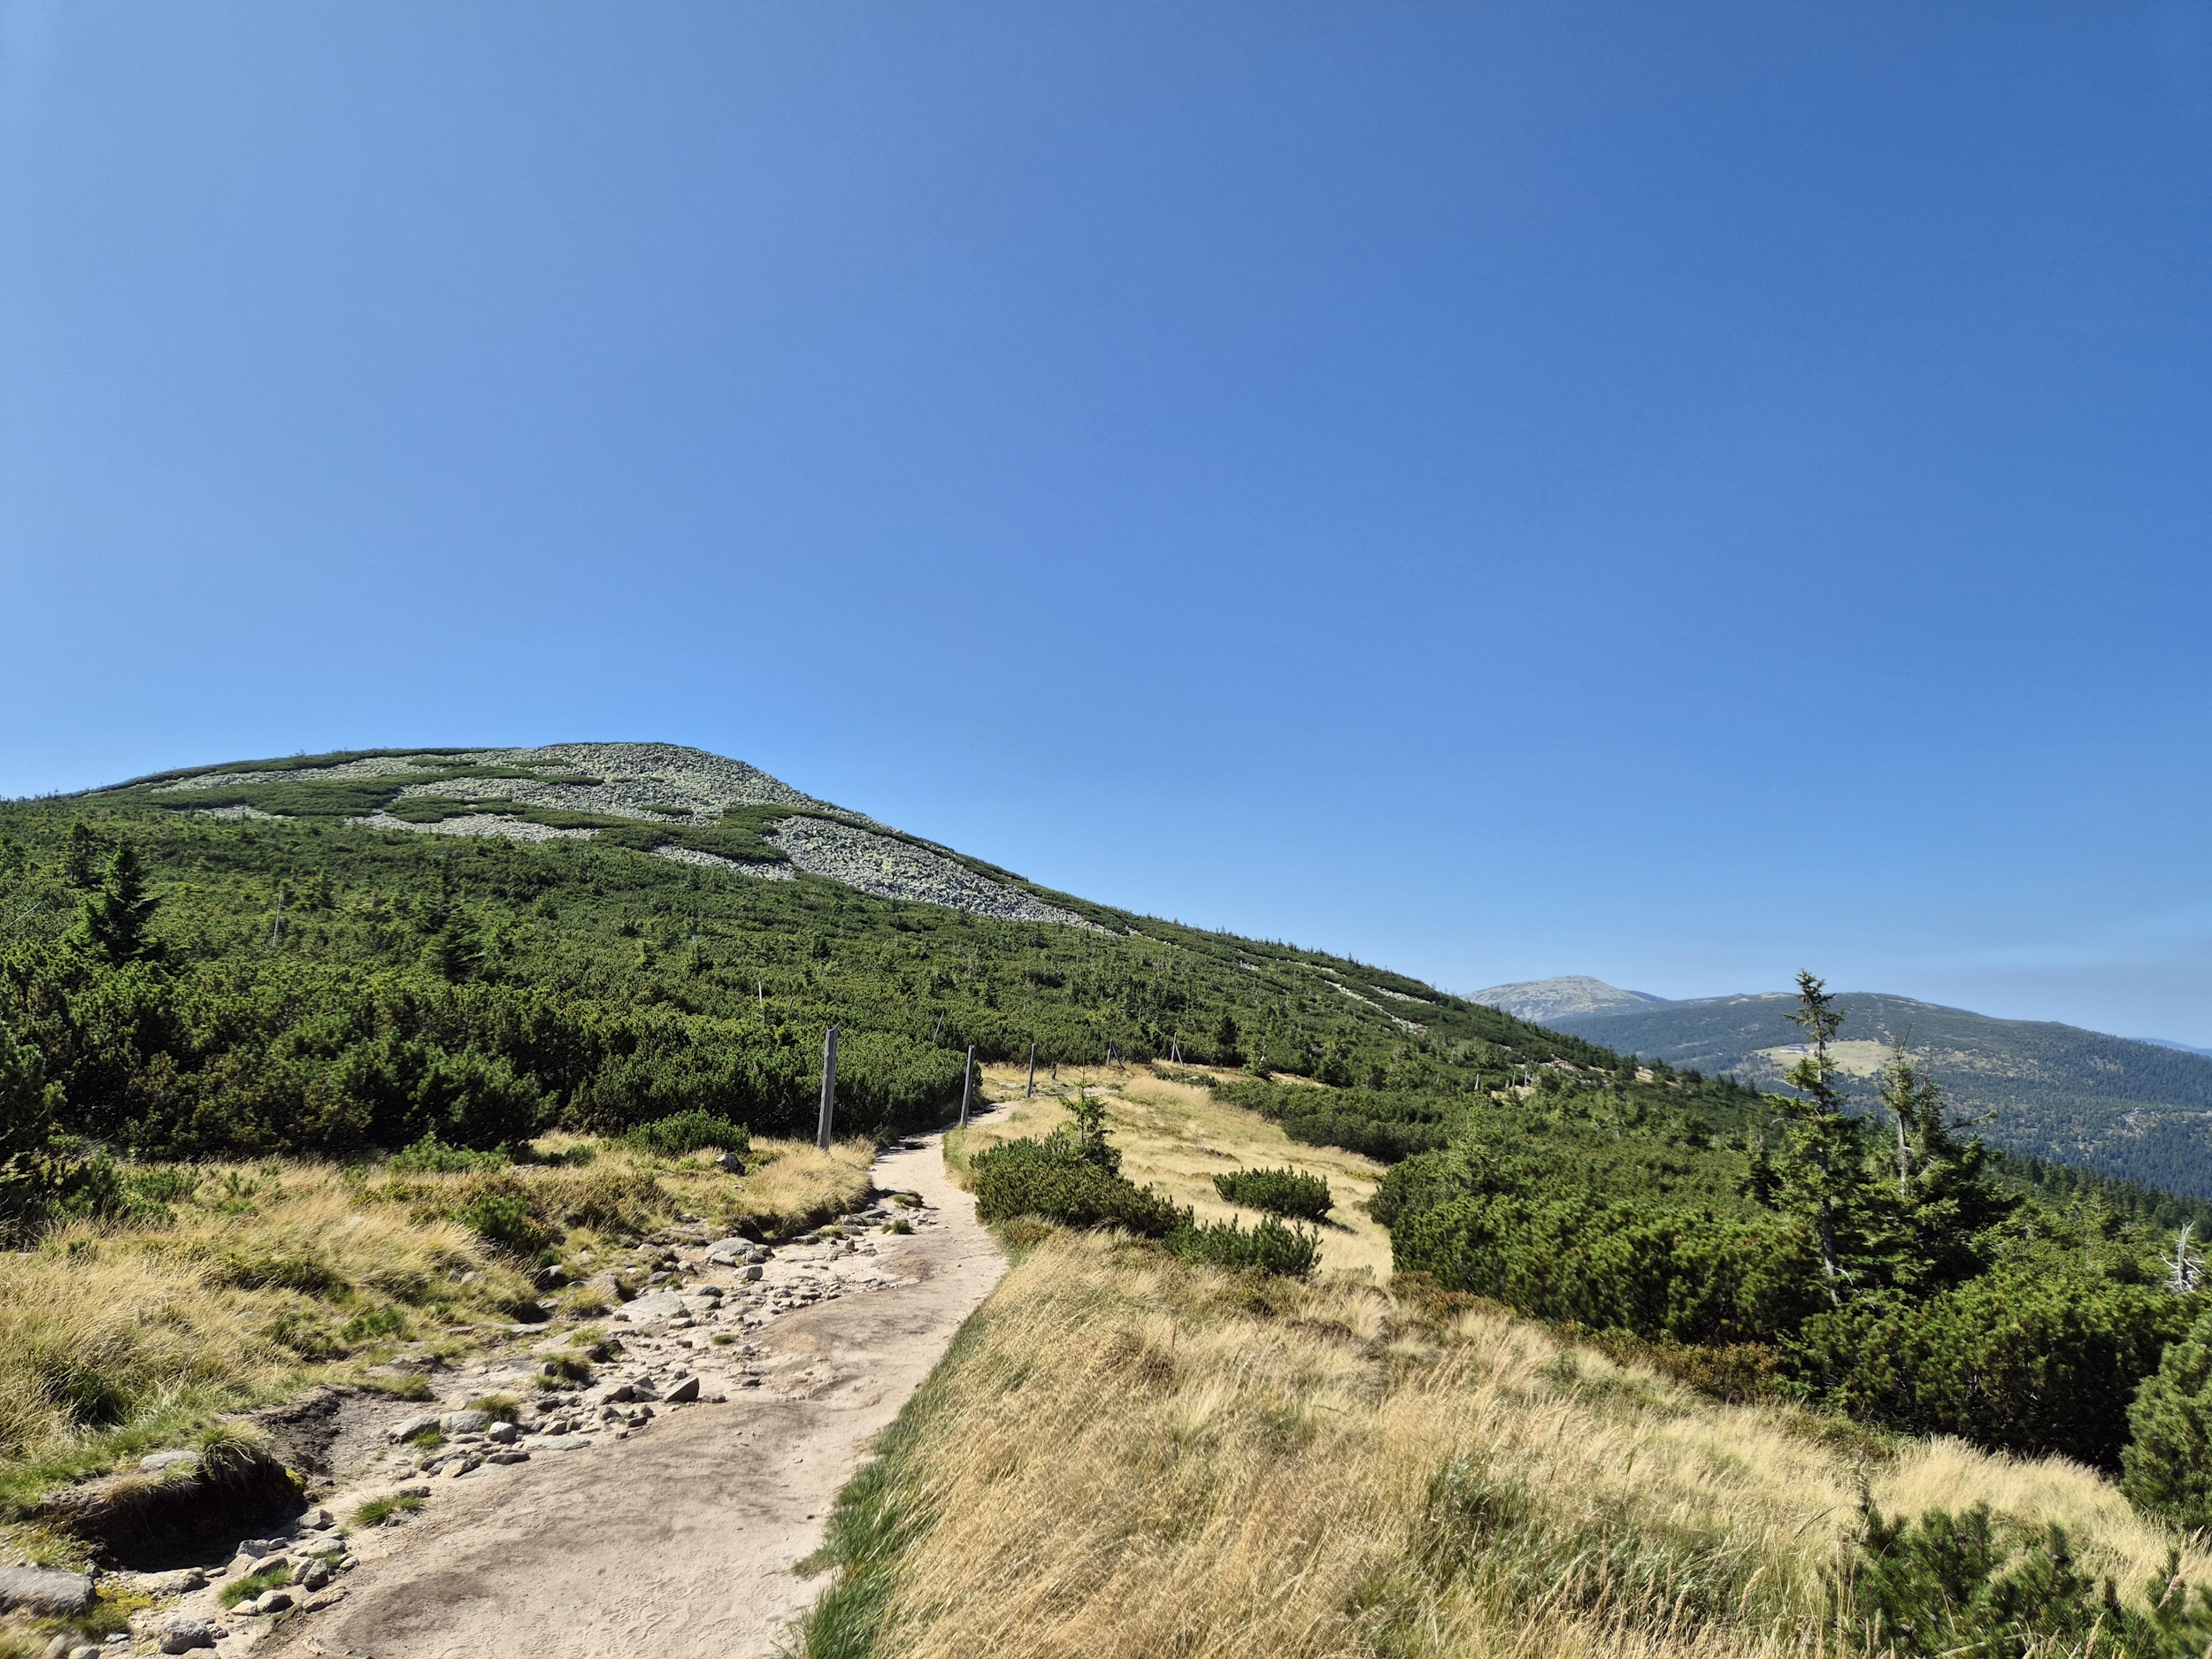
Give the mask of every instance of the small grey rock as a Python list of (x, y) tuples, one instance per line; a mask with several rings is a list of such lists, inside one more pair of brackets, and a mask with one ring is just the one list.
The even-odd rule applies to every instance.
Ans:
[(529, 1460), (530, 1452), (517, 1448), (498, 1451), (488, 1454), (485, 1460), (487, 1463), (504, 1465), (524, 1463)]
[(664, 1402), (672, 1405), (692, 1402), (700, 1398), (700, 1382), (696, 1376), (686, 1379), (672, 1388), (664, 1397)]
[(157, 1597), (186, 1594), (204, 1587), (207, 1582), (207, 1574), (198, 1568), (187, 1568), (169, 1571), (140, 1575), (136, 1580), (136, 1587), (142, 1593)]
[(287, 1590), (273, 1589), (258, 1598), (253, 1605), (257, 1614), (265, 1616), (290, 1609), (295, 1604), (295, 1599)]
[(82, 1644), (69, 1648), (69, 1659), (101, 1659), (103, 1649), (96, 1644)]
[(434, 1414), (426, 1414), (406, 1419), (394, 1425), (388, 1432), (388, 1439), (396, 1443), (408, 1440), (419, 1434), (439, 1429), (441, 1423), (440, 1416)]
[(185, 1449), (170, 1449), (153, 1453), (141, 1459), (139, 1468), (145, 1472), (159, 1472), (181, 1465), (189, 1465), (187, 1473), (197, 1469), (199, 1462), (198, 1453)]
[(320, 1589), (329, 1582), (334, 1575), (328, 1563), (319, 1559), (309, 1563), (297, 1577), (296, 1582), (299, 1587), (310, 1592)]
[(323, 1531), (332, 1529), (336, 1524), (335, 1518), (329, 1509), (323, 1508), (317, 1508), (308, 1511), (300, 1517), (296, 1524), (302, 1530)]
[(166, 1655), (180, 1655), (199, 1648), (211, 1648), (216, 1645), (217, 1636), (213, 1627), (204, 1619), (178, 1616), (171, 1618), (163, 1630), (159, 1642), (160, 1651)]
[(30, 1567), (0, 1568), (0, 1609), (12, 1609), (50, 1617), (75, 1617), (88, 1609), (95, 1594), (90, 1575)]
[(488, 1412), (473, 1409), (465, 1409), (446, 1414), (439, 1422), (443, 1432), (450, 1435), (479, 1433), (483, 1432), (492, 1420)]
[(66, 1659), (70, 1646), (68, 1638), (65, 1635), (56, 1635), (45, 1648), (42, 1659)]

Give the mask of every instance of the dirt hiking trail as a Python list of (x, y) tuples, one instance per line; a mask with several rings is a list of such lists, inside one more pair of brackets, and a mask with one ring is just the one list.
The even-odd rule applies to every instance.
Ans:
[(886, 1153), (874, 1167), (879, 1189), (918, 1193), (928, 1206), (912, 1235), (875, 1234), (872, 1283), (780, 1315), (757, 1333), (759, 1386), (661, 1415), (646, 1432), (578, 1456), (541, 1456), (488, 1479), (433, 1481), (430, 1506), (403, 1525), (358, 1531), (351, 1540), (359, 1561), (337, 1606), (287, 1622), (257, 1647), (257, 1656), (326, 1655), (355, 1659), (743, 1659), (771, 1653), (786, 1625), (822, 1588), (791, 1570), (820, 1543), (833, 1496), (1006, 1269), (998, 1246), (944, 1170), (935, 1133)]

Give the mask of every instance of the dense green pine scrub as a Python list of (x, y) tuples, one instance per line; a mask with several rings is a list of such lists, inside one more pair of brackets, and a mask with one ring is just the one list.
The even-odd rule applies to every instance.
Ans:
[[(411, 1147), (527, 1156), (530, 1137), (557, 1128), (618, 1135), (685, 1114), (707, 1113), (760, 1134), (812, 1133), (824, 1027), (840, 1026), (839, 1130), (884, 1136), (948, 1117), (958, 1102), (964, 1053), (1083, 1064), (1168, 1054), (1340, 1075), (1424, 1105), (1431, 1122), (1520, 1065), (1597, 1051), (1392, 974), (1277, 944), (1214, 934), (1047, 895), (1092, 920), (1094, 928), (1019, 923), (874, 898), (813, 877), (771, 881), (652, 856), (669, 844), (758, 864), (783, 858), (759, 833), (787, 809), (735, 807), (710, 828), (595, 818), (596, 839), (523, 842), (374, 830), (344, 821), (372, 810), (426, 822), (482, 807), (499, 768), (452, 766), (455, 797), (398, 797), (392, 780), (253, 781), (304, 761), (233, 766), (242, 781), (190, 801), (294, 817), (211, 818), (140, 786), (81, 800), (0, 803), (0, 1027), (12, 1044), (0, 1200), (19, 1231), (39, 1214), (114, 1210), (126, 1187), (116, 1162), (288, 1154), (349, 1161)], [(516, 813), (557, 828), (578, 814)]]

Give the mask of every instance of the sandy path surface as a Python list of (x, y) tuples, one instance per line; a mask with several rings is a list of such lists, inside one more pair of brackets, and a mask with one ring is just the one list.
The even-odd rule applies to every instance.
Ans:
[(344, 1655), (355, 1659), (741, 1659), (770, 1654), (780, 1633), (820, 1588), (791, 1570), (819, 1544), (833, 1496), (1004, 1271), (1004, 1260), (967, 1196), (947, 1179), (933, 1134), (878, 1160), (877, 1187), (918, 1193), (931, 1208), (912, 1236), (877, 1235), (871, 1284), (776, 1317), (757, 1332), (759, 1386), (661, 1415), (645, 1432), (574, 1455), (545, 1455), (463, 1481), (434, 1480), (432, 1503), (407, 1525), (356, 1535), (358, 1563), (337, 1606), (287, 1622), (257, 1647), (262, 1655)]

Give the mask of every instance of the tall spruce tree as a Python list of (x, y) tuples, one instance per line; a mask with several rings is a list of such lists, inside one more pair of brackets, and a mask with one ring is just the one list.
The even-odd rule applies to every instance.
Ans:
[(135, 848), (127, 841), (118, 849), (105, 881), (82, 902), (78, 939), (117, 966), (155, 955), (157, 949), (148, 926), (159, 901), (147, 891), (143, 871)]
[(1895, 1271), (1900, 1282), (1911, 1288), (1940, 1288), (1962, 1282), (1985, 1268), (1979, 1236), (2016, 1210), (2018, 1201), (1995, 1190), (1986, 1169), (1988, 1151), (1978, 1136), (1960, 1137), (1957, 1132), (1978, 1120), (1947, 1118), (1938, 1082), (1911, 1061), (1901, 1039), (1884, 1071), (1880, 1098), (1892, 1120), (1899, 1238)]
[(1801, 1214), (1808, 1223), (1821, 1258), (1824, 1288), (1832, 1305), (1840, 1306), (1860, 1277), (1858, 1270), (1870, 1254), (1867, 1233), (1882, 1201), (1870, 1187), (1862, 1121), (1846, 1112), (1834, 1077), (1839, 1067), (1830, 1048), (1846, 1011), (1835, 1008), (1823, 981), (1807, 971), (1798, 976), (1799, 1007), (1788, 1018), (1809, 1033), (1808, 1050), (1784, 1079), (1797, 1095), (1776, 1097), (1790, 1130), (1771, 1169), (1776, 1207)]

